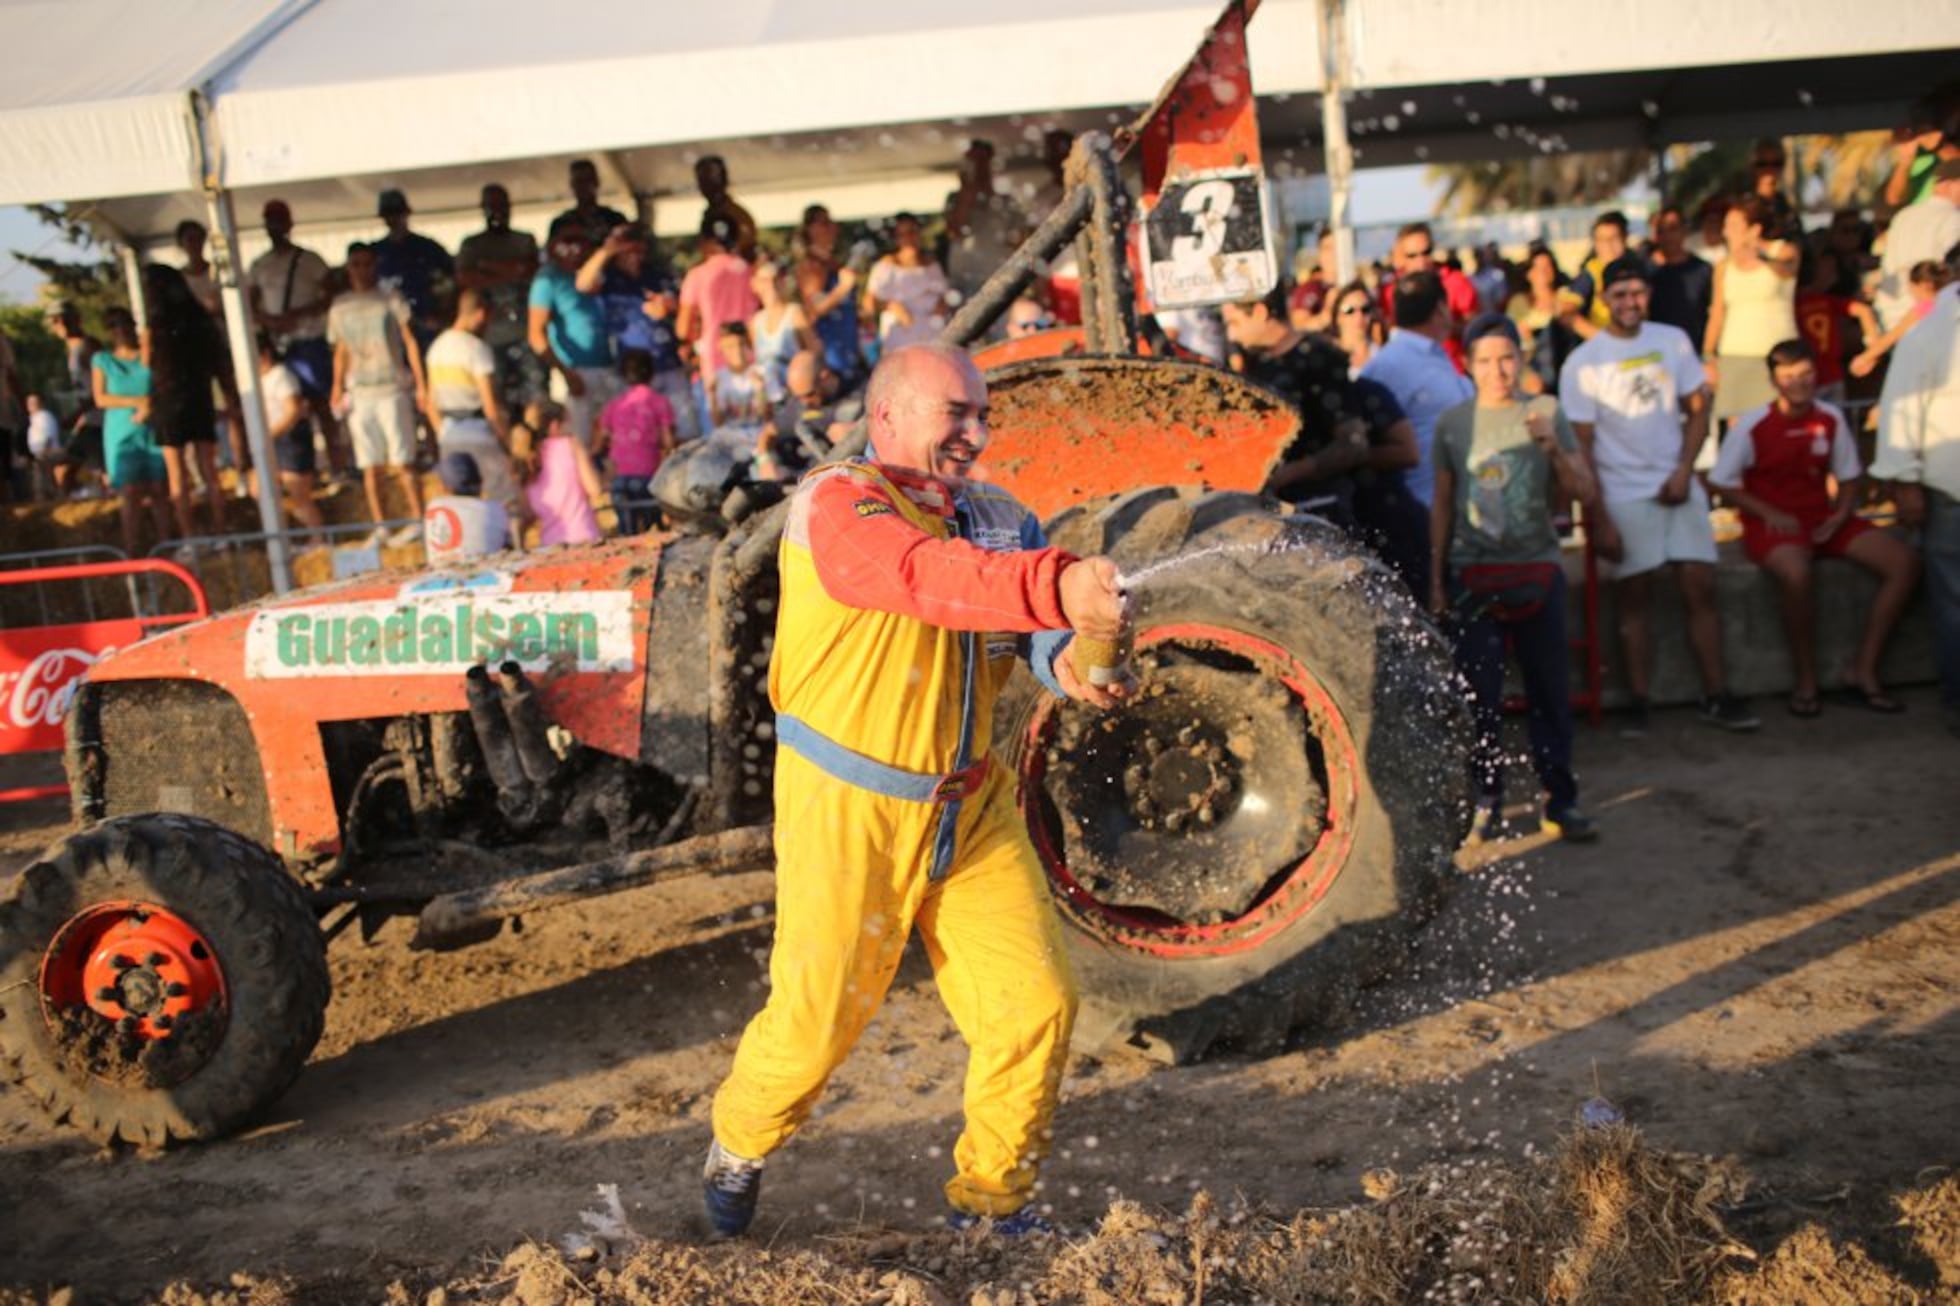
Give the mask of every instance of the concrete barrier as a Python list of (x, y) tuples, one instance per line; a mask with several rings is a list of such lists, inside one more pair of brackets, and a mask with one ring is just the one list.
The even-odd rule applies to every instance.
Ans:
[[(1772, 581), (1745, 556), (1738, 541), (1721, 544), (1716, 584), (1725, 666), (1731, 690), (1744, 695), (1785, 695), (1794, 687), (1793, 671)], [(1848, 561), (1828, 559), (1817, 564), (1817, 649), (1820, 678), (1825, 689), (1837, 686), (1858, 642), (1876, 583), (1870, 573)], [(1679, 590), (1669, 578), (1657, 582), (1652, 620), (1655, 657), (1649, 697), (1656, 705), (1696, 702), (1702, 692), (1688, 641)], [(1929, 608), (1923, 590), (1915, 595), (1889, 645), (1881, 668), (1887, 685), (1930, 683), (1936, 679)], [(1621, 705), (1628, 699), (1611, 582), (1602, 579), (1600, 617), (1607, 706)], [(1563, 560), (1575, 599), (1583, 582), (1583, 558), (1570, 549)], [(1573, 636), (1583, 635), (1583, 606), (1575, 600), (1569, 608)]]

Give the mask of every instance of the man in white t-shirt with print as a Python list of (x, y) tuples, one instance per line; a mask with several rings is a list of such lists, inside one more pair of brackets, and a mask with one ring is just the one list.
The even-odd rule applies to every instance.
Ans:
[(1726, 690), (1715, 588), (1716, 551), (1707, 496), (1692, 469), (1710, 428), (1706, 377), (1692, 341), (1678, 328), (1648, 321), (1649, 271), (1641, 258), (1623, 255), (1605, 266), (1598, 291), (1608, 307), (1608, 323), (1568, 357), (1560, 376), (1560, 402), (1599, 481), (1605, 512), (1595, 538), (1602, 555), (1617, 559), (1615, 590), (1626, 673), (1634, 700), (1622, 733), (1632, 738), (1646, 733), (1651, 662), (1650, 608), (1655, 574), (1665, 568), (1675, 572), (1687, 611), (1689, 640), (1702, 684), (1701, 718), (1709, 724), (1734, 731), (1754, 731), (1761, 723), (1744, 701)]
[(438, 435), (439, 454), (467, 453), (479, 468), (483, 498), (499, 504), (508, 503), (515, 491), (507, 452), (509, 438), (508, 419), (497, 393), (497, 354), (482, 336), (490, 321), (489, 304), (482, 292), (468, 288), (459, 293), (454, 323), (431, 343), (425, 362), (428, 381), (427, 418)]

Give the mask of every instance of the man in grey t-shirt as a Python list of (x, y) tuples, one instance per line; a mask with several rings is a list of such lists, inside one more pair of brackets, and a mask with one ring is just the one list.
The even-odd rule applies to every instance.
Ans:
[(1597, 491), (1575, 435), (1553, 399), (1525, 399), (1517, 385), (1523, 363), (1517, 328), (1509, 318), (1492, 314), (1473, 320), (1464, 338), (1476, 396), (1438, 415), (1432, 447), (1436, 491), (1432, 508), (1432, 607), (1453, 635), (1458, 663), (1473, 691), (1478, 740), (1472, 763), (1481, 790), (1470, 839), (1478, 841), (1493, 835), (1502, 811), (1504, 760), (1500, 741), (1506, 636), (1520, 668), (1529, 707), (1528, 729), (1534, 766), (1547, 794), (1543, 823), (1571, 842), (1597, 837), (1592, 821), (1578, 808), (1572, 753), (1565, 579), (1551, 510), (1553, 499), (1590, 501)]

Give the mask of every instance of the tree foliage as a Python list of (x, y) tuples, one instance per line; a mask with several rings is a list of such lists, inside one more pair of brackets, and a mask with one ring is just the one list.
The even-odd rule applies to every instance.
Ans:
[(1648, 171), (1651, 157), (1644, 149), (1543, 155), (1429, 167), (1428, 177), (1445, 185), (1437, 205), (1438, 216), (1474, 217), (1486, 214), (1572, 206), (1603, 205)]
[(46, 280), (41, 292), (44, 303), (63, 301), (73, 304), (80, 313), (85, 331), (99, 340), (107, 337), (103, 316), (109, 308), (130, 306), (121, 265), (81, 215), (59, 206), (33, 205), (30, 211), (61, 234), (62, 239), (89, 257), (73, 261), (15, 252), (13, 256), (35, 269)]
[(38, 305), (0, 304), (0, 329), (14, 348), (24, 392), (47, 395), (67, 385), (65, 347), (49, 330), (43, 320), (44, 309)]

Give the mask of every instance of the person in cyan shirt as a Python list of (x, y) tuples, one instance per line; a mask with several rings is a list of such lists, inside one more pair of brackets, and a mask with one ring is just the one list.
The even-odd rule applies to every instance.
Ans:
[(567, 427), (581, 444), (589, 447), (594, 416), (616, 392), (612, 345), (601, 295), (580, 290), (576, 280), (592, 249), (579, 220), (563, 214), (554, 223), (548, 239), (547, 261), (533, 280), (529, 296), (529, 338), (532, 349), (548, 368), (561, 376), (566, 391)]

